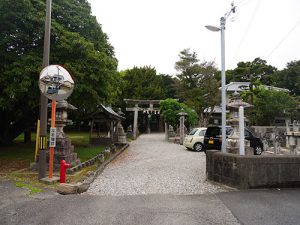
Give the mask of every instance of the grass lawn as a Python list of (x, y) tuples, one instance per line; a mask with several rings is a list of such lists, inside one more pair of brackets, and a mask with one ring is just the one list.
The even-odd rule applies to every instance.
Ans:
[[(31, 162), (34, 162), (35, 142), (35, 138), (36, 136), (34, 132), (32, 135), (32, 143), (28, 144), (23, 144), (23, 134), (16, 138), (13, 145), (8, 147), (0, 147), (0, 175), (7, 174), (21, 169), (28, 168)], [(67, 136), (71, 139), (72, 143), (75, 147), (74, 151), (76, 152), (78, 157), (80, 158), (81, 162), (83, 162), (95, 156), (104, 151), (105, 146), (95, 147), (88, 147), (89, 137), (89, 132), (66, 132)]]

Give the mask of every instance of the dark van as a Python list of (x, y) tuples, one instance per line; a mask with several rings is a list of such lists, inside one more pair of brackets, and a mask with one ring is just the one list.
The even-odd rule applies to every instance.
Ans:
[[(222, 130), (221, 126), (212, 126), (207, 128), (204, 138), (204, 149), (206, 150), (213, 149), (217, 150), (221, 150), (222, 140)], [(245, 139), (250, 141), (250, 147), (252, 147), (254, 151), (254, 155), (261, 155), (263, 151), (263, 144), (260, 138), (256, 137), (249, 129), (245, 128)], [(226, 136), (228, 137), (231, 133), (233, 130), (233, 128), (227, 125), (226, 130)]]

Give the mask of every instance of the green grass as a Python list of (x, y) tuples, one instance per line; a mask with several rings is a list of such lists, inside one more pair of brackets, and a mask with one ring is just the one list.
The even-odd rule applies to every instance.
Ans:
[[(65, 132), (65, 133), (71, 140), (73, 145), (78, 146), (88, 146), (89, 142), (89, 132), (76, 132), (73, 131), (69, 132)], [(14, 141), (15, 143), (19, 143), (23, 142), (24, 138), (24, 134), (22, 132)], [(36, 137), (36, 133), (34, 132), (33, 131), (31, 135), (32, 142), (35, 142)], [(48, 133), (48, 137), (49, 139), (49, 135)]]
[(39, 188), (34, 187), (29, 184), (28, 184), (21, 182), (18, 181), (15, 183), (16, 187), (22, 188), (26, 188), (25, 189), (29, 190), (29, 195), (30, 195), (43, 192), (43, 190)]
[(11, 160), (9, 159), (23, 160), (27, 160), (34, 161), (34, 146), (33, 144), (29, 144), (15, 143), (14, 145), (6, 147), (1, 147), (0, 150), (0, 158), (2, 159), (6, 159)]
[(76, 152), (78, 157), (80, 158), (81, 162), (84, 162), (90, 159), (104, 151), (104, 146), (100, 146), (102, 147), (79, 147), (75, 148), (75, 152)]
[(89, 144), (89, 133), (87, 132), (65, 132), (67, 136), (71, 139), (73, 145), (76, 146), (88, 146)]
[[(23, 134), (16, 138), (12, 146), (4, 147), (0, 147), (0, 172), (4, 173), (6, 172), (10, 172), (29, 167), (30, 162), (34, 162), (35, 144), (35, 137), (36, 137), (35, 133), (32, 133), (32, 142), (28, 144), (23, 144)], [(66, 132), (66, 135), (71, 139), (72, 143), (75, 147), (75, 151), (82, 162), (86, 161), (100, 153), (104, 150), (104, 146), (100, 147), (89, 147), (89, 132)]]

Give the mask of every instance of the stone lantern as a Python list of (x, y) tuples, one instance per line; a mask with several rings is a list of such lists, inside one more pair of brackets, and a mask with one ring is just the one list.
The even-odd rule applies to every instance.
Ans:
[(65, 126), (72, 123), (72, 121), (68, 119), (68, 111), (70, 110), (74, 110), (78, 109), (74, 106), (70, 104), (65, 100), (61, 100), (63, 101), (58, 101), (56, 107), (56, 119), (55, 123), (57, 131), (56, 132), (56, 144), (54, 156), (54, 168), (58, 170), (60, 163), (61, 160), (65, 160), (68, 164), (69, 163), (73, 165), (77, 165), (80, 164), (80, 160), (77, 157), (77, 153), (74, 153), (74, 147), (71, 142), (70, 138), (67, 137), (63, 130)]
[[(237, 154), (239, 150), (239, 134), (240, 136), (239, 129), (239, 109), (241, 105), (243, 108), (247, 108), (252, 107), (252, 105), (248, 103), (242, 101), (242, 100), (239, 93), (238, 92), (234, 92), (230, 102), (226, 105), (229, 107), (230, 113), (230, 117), (228, 121), (229, 123), (233, 128), (233, 132), (228, 136), (227, 145), (227, 152)], [(250, 141), (245, 141), (246, 143), (246, 148), (250, 147), (250, 143), (247, 143)], [(244, 120), (247, 121), (247, 119)]]
[(182, 111), (183, 112), (178, 113), (178, 114), (180, 117), (179, 121), (180, 119), (180, 145), (184, 144), (183, 143), (183, 141), (185, 133), (185, 128), (184, 121), (185, 123), (185, 118), (187, 115), (187, 113), (186, 113)]

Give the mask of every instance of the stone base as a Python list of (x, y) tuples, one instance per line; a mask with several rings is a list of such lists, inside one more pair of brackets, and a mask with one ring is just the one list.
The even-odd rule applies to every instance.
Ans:
[(76, 194), (78, 189), (78, 185), (77, 184), (73, 184), (61, 183), (58, 188), (57, 191), (59, 193), (64, 195), (71, 194)]
[[(80, 164), (80, 159), (77, 158), (77, 153), (74, 153), (74, 147), (71, 143), (71, 140), (67, 137), (63, 138), (57, 138), (57, 141), (56, 146), (54, 152), (54, 156), (53, 167), (55, 171), (59, 170), (61, 160), (65, 160), (68, 163), (72, 164), (72, 166), (74, 166)], [(47, 151), (47, 157), (46, 161), (48, 164), (49, 160), (49, 151)]]
[(55, 183), (59, 181), (61, 179), (58, 177), (53, 176), (52, 178), (46, 177), (41, 179), (40, 182), (42, 182), (42, 183), (50, 185)]
[[(227, 147), (226, 149), (227, 153), (230, 153), (239, 155), (239, 147)], [(254, 151), (253, 148), (249, 147), (245, 147), (245, 155), (254, 155)]]

